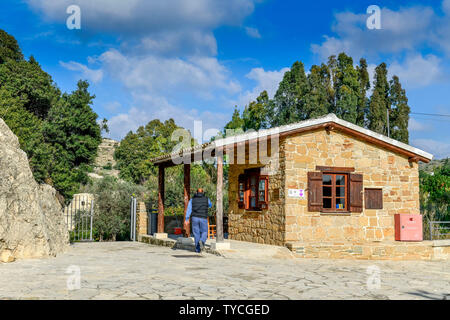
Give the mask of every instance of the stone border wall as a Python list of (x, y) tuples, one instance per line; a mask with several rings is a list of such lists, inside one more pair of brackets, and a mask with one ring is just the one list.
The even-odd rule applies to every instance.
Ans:
[(446, 260), (450, 259), (450, 246), (444, 243), (440, 244), (438, 241), (407, 242), (385, 241), (387, 242), (375, 243), (319, 243), (315, 244), (309, 243), (302, 243), (288, 244), (287, 247), (294, 253), (296, 257), (305, 258), (342, 259), (379, 260)]

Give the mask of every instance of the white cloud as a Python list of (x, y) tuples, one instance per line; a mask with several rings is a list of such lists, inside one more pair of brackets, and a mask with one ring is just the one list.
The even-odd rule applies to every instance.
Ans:
[(63, 21), (67, 20), (66, 9), (69, 5), (77, 5), (81, 7), (83, 25), (97, 31), (130, 32), (130, 33), (141, 32), (147, 33), (156, 30), (160, 30), (163, 24), (167, 29), (182, 28), (188, 26), (193, 26), (203, 28), (212, 28), (222, 25), (239, 25), (243, 19), (254, 11), (254, 0), (198, 0), (194, 1), (176, 0), (167, 0), (163, 1), (155, 0), (78, 0), (26, 0), (31, 7), (43, 13), (46, 18), (55, 21)]
[[(61, 63), (66, 69), (81, 72), (96, 82), (107, 76), (119, 82), (133, 98), (128, 107), (129, 111), (115, 115), (109, 121), (112, 136), (119, 137), (154, 118), (166, 119), (173, 116), (183, 126), (189, 127), (194, 119), (203, 119), (205, 125), (221, 127), (229, 118), (228, 114), (203, 110), (199, 111), (192, 107), (198, 102), (208, 101), (212, 108), (219, 110), (218, 104), (233, 98), (242, 90), (238, 81), (233, 78), (231, 72), (217, 58), (217, 42), (213, 32), (217, 27), (226, 25), (240, 27), (245, 18), (253, 12), (255, 0), (197, 0), (193, 1), (177, 0), (132, 0), (128, 1), (116, 0), (26, 0), (30, 7), (39, 12), (47, 21), (64, 23), (68, 16), (65, 12), (67, 7), (74, 4), (80, 6), (82, 17), (81, 29), (87, 33), (112, 34), (120, 40), (120, 46), (105, 52), (98, 57), (89, 57), (89, 65), (99, 65), (100, 70), (93, 70), (78, 62)], [(111, 112), (119, 107), (115, 104), (108, 104), (103, 107)]]
[(414, 131), (415, 132), (425, 131), (429, 131), (431, 128), (427, 125), (421, 122), (420, 122), (413, 118), (410, 118), (409, 121), (408, 128), (410, 132)]
[(119, 111), (121, 106), (121, 103), (117, 101), (107, 102), (103, 107), (104, 109), (111, 113), (115, 113)]
[(169, 56), (176, 56), (181, 55), (185, 56), (200, 55), (217, 55), (217, 43), (212, 31), (203, 31), (186, 29), (182, 30), (162, 32), (149, 36), (143, 37), (140, 42), (136, 47), (140, 52), (148, 52), (153, 54)]
[(414, 139), (411, 143), (412, 146), (419, 148), (434, 155), (434, 158), (439, 159), (450, 157), (450, 145), (448, 142), (444, 142), (431, 139)]
[(253, 38), (257, 38), (257, 39), (261, 38), (261, 34), (260, 34), (258, 29), (256, 28), (250, 27), (246, 27), (245, 30), (246, 30), (246, 34), (251, 37)]
[(290, 70), (287, 67), (280, 70), (270, 71), (266, 71), (262, 68), (254, 68), (245, 76), (248, 78), (256, 82), (256, 86), (252, 90), (248, 90), (242, 93), (239, 97), (237, 103), (238, 106), (243, 106), (247, 105), (258, 97), (262, 91), (266, 90), (270, 98), (272, 98), (276, 92), (278, 88), (279, 83), (282, 79), (285, 73)]
[(219, 103), (221, 94), (234, 95), (241, 91), (239, 83), (231, 78), (231, 72), (214, 57), (202, 57), (196, 56), (184, 59), (172, 57), (168, 58), (150, 55), (142, 56), (128, 56), (114, 49), (110, 49), (94, 61), (100, 64), (108, 78), (117, 80), (130, 94), (132, 98), (130, 110), (112, 117), (109, 121), (111, 136), (117, 139), (122, 137), (131, 130), (135, 130), (140, 126), (155, 118), (163, 120), (170, 118), (175, 118), (177, 124), (187, 128), (192, 128), (194, 120), (202, 120), (205, 126), (220, 129), (229, 118), (229, 113), (215, 112), (199, 110), (186, 106), (190, 104), (179, 97), (186, 95), (195, 101), (214, 100), (214, 104)]
[(437, 82), (441, 82), (446, 77), (443, 73), (443, 68), (441, 65), (441, 59), (431, 54), (424, 57), (418, 53), (417, 55), (408, 56), (402, 63), (394, 62), (389, 66), (389, 76), (397, 75), (400, 79), (405, 87), (410, 88), (423, 87)]
[(140, 107), (131, 107), (128, 112), (119, 114), (109, 119), (108, 124), (110, 131), (109, 137), (119, 140), (123, 138), (129, 131), (135, 131), (138, 127), (146, 124), (153, 119), (161, 119), (161, 121), (171, 118), (173, 118), (177, 124), (189, 130), (194, 133), (193, 129), (194, 121), (202, 121), (203, 125), (203, 131), (213, 128), (219, 130), (223, 127), (224, 123), (229, 120), (229, 114), (225, 113), (205, 111), (199, 111), (195, 109), (188, 109), (178, 106), (171, 105), (165, 98), (161, 97), (156, 98), (150, 95), (140, 95), (134, 98), (134, 103)]
[(117, 79), (128, 89), (133, 93), (145, 92), (149, 92), (156, 95), (167, 95), (184, 92), (193, 93), (202, 98), (212, 98), (214, 95), (214, 90), (221, 89), (233, 94), (240, 91), (240, 87), (238, 83), (229, 77), (230, 73), (228, 69), (221, 64), (215, 57), (201, 57), (197, 56), (186, 59), (176, 58), (167, 58), (149, 55), (142, 57), (126, 56), (117, 50), (111, 49), (101, 55), (98, 59), (102, 64), (104, 70), (112, 77)]
[(98, 83), (102, 81), (103, 77), (103, 71), (101, 70), (94, 70), (80, 63), (72, 61), (68, 62), (64, 62), (60, 61), (60, 65), (66, 69), (72, 71), (80, 72), (82, 77), (85, 79), (89, 80), (94, 83)]
[(350, 12), (343, 12), (335, 14), (335, 21), (332, 27), (332, 31), (337, 35), (333, 36), (324, 36), (325, 40), (320, 44), (313, 44), (311, 47), (312, 51), (324, 59), (333, 54), (337, 54), (343, 51), (352, 56), (377, 56), (384, 53), (399, 53), (403, 51), (414, 51), (419, 47), (425, 45), (430, 45), (434, 41), (444, 42), (442, 38), (435, 37), (443, 24), (446, 20), (450, 20), (450, 15), (443, 20), (438, 17), (432, 8), (424, 6), (414, 6), (416, 7), (400, 8), (397, 12), (386, 8), (382, 8), (381, 13), (381, 30), (369, 30), (366, 25), (366, 21), (369, 15), (365, 14), (357, 14)]

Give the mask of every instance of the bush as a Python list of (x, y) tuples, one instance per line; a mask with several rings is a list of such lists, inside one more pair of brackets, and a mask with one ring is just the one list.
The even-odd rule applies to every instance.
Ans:
[(89, 184), (82, 187), (82, 192), (94, 194), (95, 200), (95, 207), (93, 223), (93, 233), (97, 241), (118, 241), (129, 240), (130, 236), (130, 200), (133, 195), (141, 200), (145, 200), (143, 195), (146, 188), (141, 186), (119, 180), (113, 176), (108, 176), (102, 179), (94, 181)]

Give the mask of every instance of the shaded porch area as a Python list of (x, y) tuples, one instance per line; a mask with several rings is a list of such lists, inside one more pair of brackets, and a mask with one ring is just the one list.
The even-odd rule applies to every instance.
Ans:
[[(165, 169), (171, 167), (181, 165), (183, 166), (184, 183), (183, 187), (184, 209), (184, 213), (181, 227), (183, 235), (176, 238), (180, 238), (179, 243), (184, 239), (189, 242), (191, 238), (190, 226), (187, 230), (183, 223), (186, 219), (186, 213), (191, 196), (190, 192), (191, 186), (191, 164), (197, 161), (214, 160), (216, 164), (217, 176), (215, 213), (213, 221), (208, 220), (208, 239), (213, 235), (214, 240), (209, 239), (208, 245), (212, 248), (225, 250), (229, 248), (229, 242), (224, 241), (224, 237), (223, 186), (223, 171), (224, 159), (223, 148), (216, 151), (212, 144), (201, 145), (200, 148), (194, 148), (188, 153), (185, 152), (175, 159), (166, 155), (158, 158), (152, 159), (152, 161), (158, 168), (158, 218), (157, 233), (153, 235), (153, 238), (170, 242), (175, 239), (169, 237), (168, 233), (164, 233), (165, 227), (164, 223), (165, 211)], [(209, 156), (205, 157), (204, 152), (209, 149)]]

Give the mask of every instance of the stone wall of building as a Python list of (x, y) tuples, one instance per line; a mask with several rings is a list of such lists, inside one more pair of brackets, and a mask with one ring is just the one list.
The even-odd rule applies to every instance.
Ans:
[(292, 198), (285, 198), (286, 226), (286, 243), (304, 242), (333, 242), (338, 244), (344, 242), (366, 242), (388, 240), (394, 240), (394, 213), (420, 214), (419, 197), (419, 186), (418, 163), (409, 163), (407, 156), (400, 155), (367, 142), (337, 131), (328, 132), (323, 129), (287, 137), (285, 144), (285, 162), (286, 172), (285, 194), (291, 189), (307, 189), (307, 172), (316, 171), (316, 166), (355, 167), (355, 173), (363, 174), (363, 188), (377, 187), (383, 189), (383, 210), (367, 210), (363, 208), (363, 212), (359, 213), (339, 214), (325, 214), (318, 212), (308, 212), (307, 199), (303, 200)]
[[(284, 245), (285, 241), (285, 228), (284, 199), (283, 193), (285, 188), (284, 183), (284, 145), (282, 139), (279, 143), (279, 158), (273, 158), (270, 163), (264, 166), (262, 163), (255, 164), (236, 164), (230, 165), (228, 174), (229, 188), (229, 201), (228, 224), (229, 237), (230, 239), (275, 245)], [(250, 211), (238, 208), (238, 177), (247, 169), (256, 167), (264, 167), (269, 177), (269, 204), (268, 209), (260, 211)], [(248, 152), (246, 158), (246, 163), (249, 162)]]

